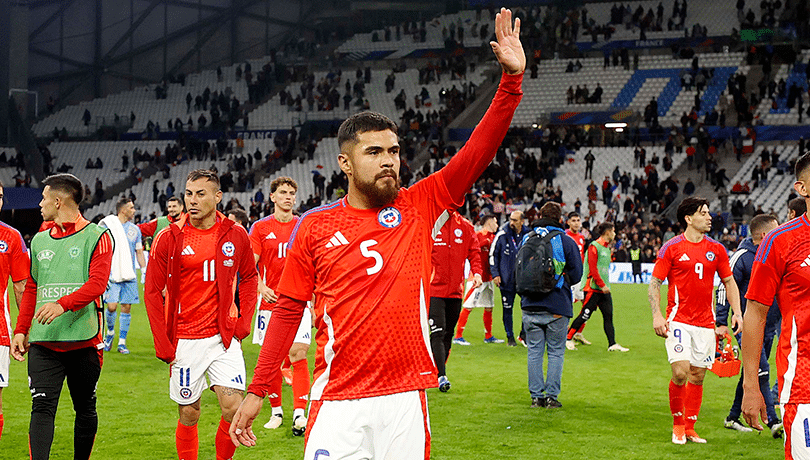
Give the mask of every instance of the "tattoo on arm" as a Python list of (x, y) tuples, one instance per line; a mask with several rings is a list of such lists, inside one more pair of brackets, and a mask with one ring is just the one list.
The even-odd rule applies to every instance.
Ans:
[(660, 289), (662, 285), (662, 280), (655, 277), (652, 277), (649, 284), (648, 293), (648, 298), (650, 305), (651, 310), (653, 314), (656, 312), (660, 313)]

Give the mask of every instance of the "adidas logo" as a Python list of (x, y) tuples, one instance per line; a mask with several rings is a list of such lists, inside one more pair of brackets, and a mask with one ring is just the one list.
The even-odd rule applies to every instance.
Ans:
[(337, 231), (326, 245), (326, 248), (331, 248), (343, 245), (349, 244), (348, 240), (344, 237), (340, 231)]
[(689, 261), (690, 259), (687, 254), (684, 253), (680, 258), (679, 261)]
[(185, 247), (181, 253), (181, 255), (195, 255), (195, 253), (191, 246), (189, 245)]
[(275, 239), (277, 238), (276, 235), (272, 232), (266, 236), (266, 239)]
[(243, 380), (241, 375), (238, 375), (238, 376), (230, 380), (233, 382), (236, 383), (243, 384)]
[(810, 255), (808, 255), (805, 260), (804, 260), (800, 266), (801, 267), (806, 267), (810, 266)]

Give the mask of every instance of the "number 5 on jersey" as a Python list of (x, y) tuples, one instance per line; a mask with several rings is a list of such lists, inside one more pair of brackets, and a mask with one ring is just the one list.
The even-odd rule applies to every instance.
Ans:
[(378, 273), (382, 269), (383, 263), (383, 259), (380, 253), (377, 251), (369, 248), (377, 244), (377, 241), (373, 240), (367, 240), (360, 243), (360, 250), (363, 257), (368, 258), (374, 259), (375, 263), (372, 267), (366, 269), (367, 275), (372, 275)]

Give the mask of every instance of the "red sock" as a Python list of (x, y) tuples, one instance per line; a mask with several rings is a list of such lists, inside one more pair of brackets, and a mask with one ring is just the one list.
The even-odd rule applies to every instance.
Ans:
[(578, 330), (577, 333), (582, 333), (587, 323), (588, 322), (586, 322), (582, 324)]
[(283, 368), (290, 368), (291, 366), (291, 362), (289, 356), (290, 355), (288, 355), (283, 362), (282, 367)]
[(462, 338), (464, 329), (465, 329), (469, 316), (470, 312), (471, 311), (465, 308), (462, 308), (457, 324), (455, 338)]
[(669, 386), (669, 395), (670, 407), (673, 418), (673, 425), (684, 425), (684, 399), (685, 385), (676, 385), (674, 382), (670, 381)]
[(229, 433), (230, 423), (221, 418), (215, 439), (216, 455), (216, 460), (230, 460), (235, 453), (236, 447), (231, 440)]
[(574, 335), (577, 333), (577, 330), (572, 328), (571, 327), (568, 331), (567, 336), (567, 340), (572, 340)]
[[(485, 309), (483, 313), (483, 321), (485, 332), (485, 339), (488, 339), (492, 337), (492, 310), (487, 310)], [(469, 315), (469, 313), (466, 314)]]
[(198, 456), (198, 432), (197, 425), (189, 426), (184, 425), (178, 421), (176, 432), (176, 446), (179, 460), (197, 460)]
[(686, 419), (685, 422), (685, 430), (694, 430), (694, 425), (698, 418), (702, 403), (703, 391), (703, 385), (698, 385), (687, 383), (685, 391), (685, 407), (684, 414)]
[(3, 415), (4, 414), (0, 413), (0, 438), (2, 438), (2, 434), (4, 421)]
[(280, 407), (282, 404), (281, 394), (282, 390), (282, 382), (283, 378), (279, 372), (278, 378), (271, 382), (268, 395), (268, 399), (271, 404), (271, 407)]
[(308, 367), (308, 362), (306, 358), (292, 363), (293, 373), (293, 385), (292, 385), (294, 397), (294, 409), (305, 409), (307, 404), (310, 387), (310, 377)]

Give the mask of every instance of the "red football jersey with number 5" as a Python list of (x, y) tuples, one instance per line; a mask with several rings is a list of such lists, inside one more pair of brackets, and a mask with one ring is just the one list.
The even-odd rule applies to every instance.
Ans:
[(667, 321), (674, 321), (699, 327), (714, 328), (715, 324), (714, 305), (714, 277), (716, 272), (721, 279), (732, 276), (727, 253), (725, 247), (714, 239), (705, 236), (699, 243), (691, 243), (681, 234), (666, 242), (660, 249), (652, 275), (661, 280), (667, 279), (669, 283), (667, 309)]

